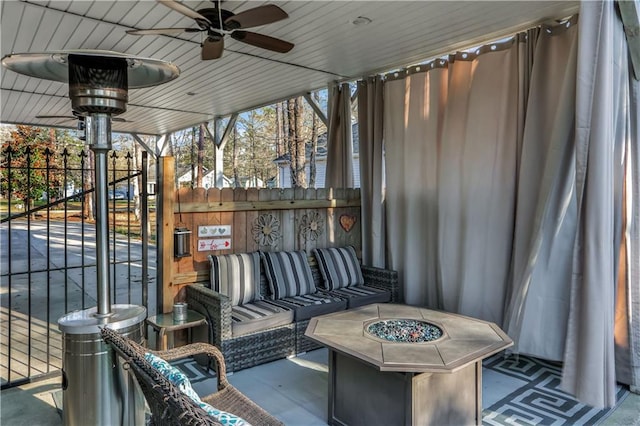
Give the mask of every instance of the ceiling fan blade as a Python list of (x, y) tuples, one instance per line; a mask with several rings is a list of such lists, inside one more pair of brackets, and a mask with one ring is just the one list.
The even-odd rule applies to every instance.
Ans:
[(197, 21), (202, 21), (211, 26), (211, 23), (207, 18), (196, 11), (183, 4), (173, 0), (155, 0), (158, 2), (180, 13)]
[(217, 38), (208, 37), (204, 42), (202, 46), (201, 53), (201, 59), (206, 60), (217, 59), (221, 57), (223, 52), (224, 46), (224, 41), (222, 37)]
[(240, 12), (228, 18), (225, 22), (225, 26), (227, 26), (231, 29), (241, 28), (248, 28), (273, 23), (288, 18), (288, 14), (276, 5), (264, 5)]
[[(69, 120), (67, 121), (75, 120), (79, 120), (84, 121), (85, 117), (80, 115), (76, 116), (68, 115), (70, 116), (62, 115), (36, 115), (36, 118), (41, 119), (48, 119)], [(112, 121), (119, 122), (124, 122), (131, 123), (132, 121), (119, 117), (111, 117)]]
[(41, 119), (51, 119), (70, 120), (77, 120), (77, 118), (73, 116), (53, 115), (36, 115), (36, 118)]
[(231, 37), (237, 40), (257, 47), (281, 53), (287, 53), (295, 46), (292, 43), (279, 39), (265, 35), (247, 31), (234, 31), (231, 35)]
[(127, 30), (126, 33), (132, 35), (178, 35), (182, 33), (188, 33), (201, 32), (202, 30), (198, 28), (153, 28), (151, 29)]

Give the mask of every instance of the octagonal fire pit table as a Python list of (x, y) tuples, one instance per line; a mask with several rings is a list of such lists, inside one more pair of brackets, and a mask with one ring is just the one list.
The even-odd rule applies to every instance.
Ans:
[(329, 375), (328, 422), (332, 425), (455, 425), (482, 424), (482, 359), (513, 345), (512, 340), (494, 323), (455, 314), (398, 304), (373, 304), (349, 310), (312, 318), (304, 335), (329, 348)]

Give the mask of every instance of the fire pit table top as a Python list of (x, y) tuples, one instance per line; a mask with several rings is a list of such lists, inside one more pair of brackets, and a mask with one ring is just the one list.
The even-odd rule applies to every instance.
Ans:
[(338, 352), (355, 357), (383, 371), (422, 372), (453, 372), (489, 356), (513, 345), (512, 340), (494, 323), (460, 315), (412, 306), (396, 304), (372, 304), (357, 308), (312, 318), (305, 333), (306, 336)]

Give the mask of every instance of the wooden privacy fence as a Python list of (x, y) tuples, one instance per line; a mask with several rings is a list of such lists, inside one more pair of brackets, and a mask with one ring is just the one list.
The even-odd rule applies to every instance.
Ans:
[[(182, 286), (190, 283), (206, 281), (209, 275), (208, 255), (258, 251), (304, 250), (310, 255), (313, 248), (335, 247), (353, 245), (360, 254), (361, 246), (360, 189), (259, 189), (225, 188), (221, 189), (183, 188), (175, 192), (173, 211), (174, 228), (184, 227), (190, 230), (190, 256), (173, 259), (170, 295), (175, 298)], [(164, 247), (173, 254), (173, 248)]]

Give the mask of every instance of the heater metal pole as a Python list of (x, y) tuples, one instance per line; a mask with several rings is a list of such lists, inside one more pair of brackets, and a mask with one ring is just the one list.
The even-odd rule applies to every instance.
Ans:
[(108, 152), (111, 148), (111, 119), (109, 114), (103, 113), (92, 113), (86, 119), (86, 140), (95, 156), (95, 201), (96, 251), (97, 285), (97, 317), (105, 317), (111, 315), (109, 258), (108, 202)]
[(66, 426), (102, 425), (107, 426), (117, 424), (125, 426), (145, 424), (144, 399), (132, 376), (127, 373), (123, 364), (115, 361), (117, 357), (100, 336), (100, 329), (106, 326), (142, 344), (144, 323), (147, 312), (145, 306), (111, 304), (110, 294), (108, 212), (108, 153), (111, 149), (111, 116), (125, 113), (129, 88), (149, 87), (175, 79), (179, 74), (179, 69), (174, 65), (165, 62), (131, 56), (115, 52), (93, 51), (64, 51), (62, 52), (14, 54), (2, 57), (2, 65), (14, 71), (28, 76), (69, 83), (69, 94), (73, 112), (86, 118), (86, 142), (95, 155), (95, 187), (97, 290), (97, 307), (69, 313), (58, 320), (59, 327), (63, 334), (63, 421)]

